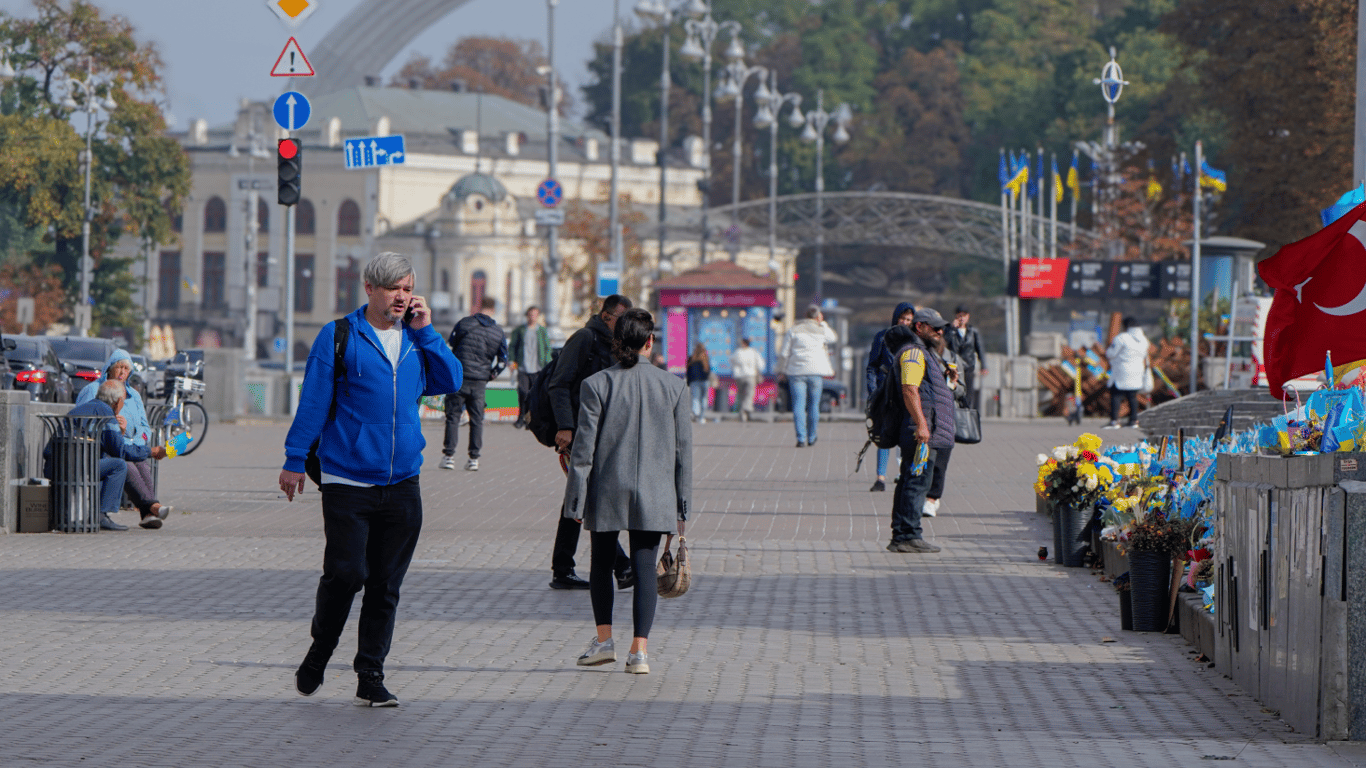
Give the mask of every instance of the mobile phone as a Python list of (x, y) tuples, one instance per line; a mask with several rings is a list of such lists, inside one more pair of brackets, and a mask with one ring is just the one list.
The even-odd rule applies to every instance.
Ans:
[(403, 317), (403, 324), (410, 324), (415, 314), (414, 310), (411, 305), (407, 308)]

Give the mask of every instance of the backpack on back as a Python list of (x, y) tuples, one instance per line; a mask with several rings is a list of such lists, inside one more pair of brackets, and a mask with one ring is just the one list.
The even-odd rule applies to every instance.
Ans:
[[(350, 322), (346, 315), (334, 321), (333, 343), (334, 351), (334, 367), (333, 371), (334, 389), (327, 419), (329, 423), (336, 420), (337, 399), (336, 388), (339, 383), (345, 379), (347, 371), (344, 359), (349, 340)], [(321, 486), (321, 465), (317, 452), (320, 442), (320, 436), (311, 443), (305, 462), (305, 473), (317, 486)]]
[(555, 434), (558, 430), (553, 407), (549, 395), (549, 381), (560, 358), (560, 350), (553, 350), (551, 361), (532, 376), (528, 394), (527, 407), (527, 430), (544, 446), (555, 447)]
[(906, 416), (906, 410), (901, 390), (900, 378), (884, 368), (884, 375), (881, 381), (871, 394), (865, 409), (865, 425), (867, 429), (868, 441), (880, 449), (890, 449), (899, 446), (901, 428)]

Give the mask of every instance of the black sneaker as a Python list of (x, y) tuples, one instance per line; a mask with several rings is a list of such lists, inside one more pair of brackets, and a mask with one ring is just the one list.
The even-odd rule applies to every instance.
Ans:
[(619, 590), (624, 590), (629, 589), (635, 586), (637, 582), (636, 572), (632, 567), (622, 573), (616, 575), (616, 580)]
[(315, 644), (309, 650), (296, 673), (296, 689), (301, 696), (311, 696), (319, 690), (324, 680), (325, 670), (330, 654), (324, 654), (318, 651)]
[(885, 492), (886, 489), (885, 482), (880, 479), (875, 481), (875, 482), (870, 489), (870, 492)]
[(573, 571), (566, 572), (568, 573), (555, 575), (549, 585), (551, 589), (568, 590), (584, 590), (589, 589), (589, 582), (578, 577)]
[(376, 707), (399, 707), (399, 700), (383, 686), (384, 676), (382, 672), (374, 671), (360, 671), (358, 675), (358, 683), (355, 704), (359, 706)]

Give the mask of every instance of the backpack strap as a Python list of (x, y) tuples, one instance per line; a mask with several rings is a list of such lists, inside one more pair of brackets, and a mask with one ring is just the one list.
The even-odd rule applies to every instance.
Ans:
[(334, 387), (328, 414), (328, 422), (335, 421), (337, 406), (337, 387), (340, 382), (344, 381), (347, 375), (347, 370), (344, 358), (349, 341), (350, 325), (348, 316), (344, 316), (334, 321), (333, 345), (334, 349)]

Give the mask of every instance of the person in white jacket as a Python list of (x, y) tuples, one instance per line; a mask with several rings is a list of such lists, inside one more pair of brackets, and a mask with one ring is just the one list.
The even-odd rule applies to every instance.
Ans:
[(823, 378), (834, 375), (827, 346), (837, 340), (836, 334), (825, 322), (819, 307), (810, 307), (806, 313), (806, 319), (795, 324), (785, 337), (778, 374), (787, 378), (796, 436), (796, 448), (813, 445), (817, 440), (817, 428)]
[(1126, 426), (1133, 427), (1137, 425), (1138, 404), (1137, 393), (1144, 388), (1150, 345), (1141, 327), (1133, 317), (1127, 317), (1122, 320), (1124, 330), (1114, 338), (1106, 352), (1110, 367), (1111, 391), (1111, 419), (1106, 428), (1120, 428), (1119, 413), (1121, 397), (1128, 402), (1129, 412)]
[(732, 372), (737, 384), (737, 402), (739, 406), (741, 422), (752, 420), (756, 388), (759, 375), (764, 372), (765, 362), (759, 352), (752, 347), (748, 338), (742, 338), (739, 346), (731, 355)]

